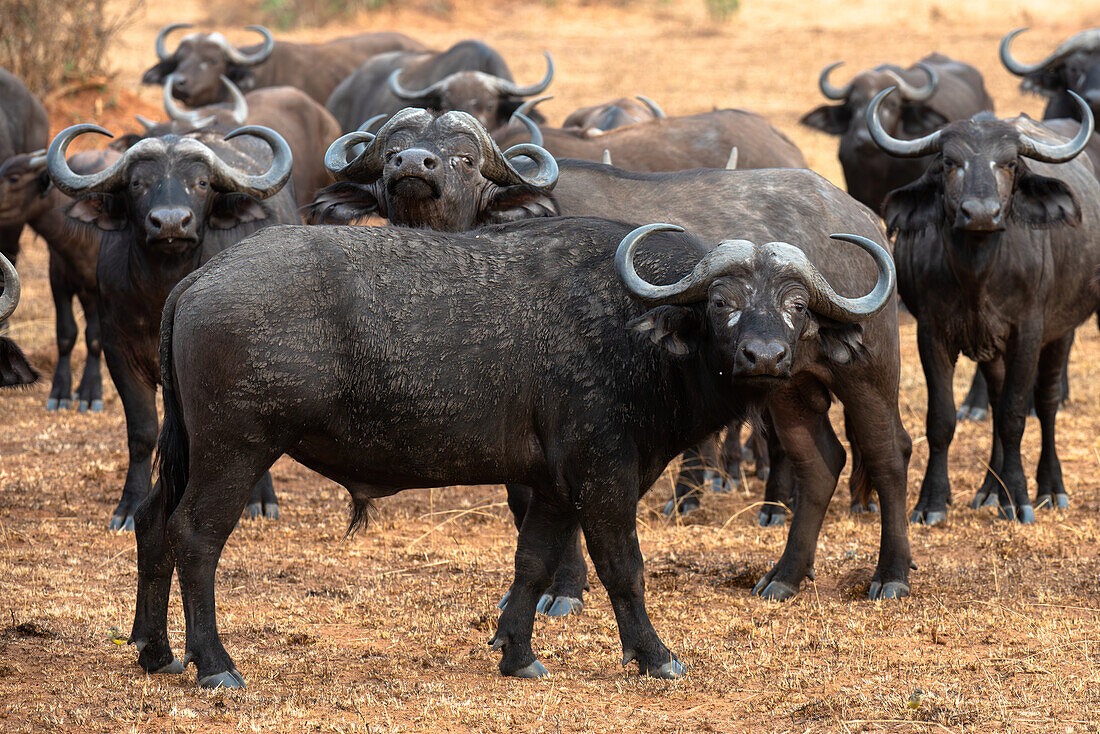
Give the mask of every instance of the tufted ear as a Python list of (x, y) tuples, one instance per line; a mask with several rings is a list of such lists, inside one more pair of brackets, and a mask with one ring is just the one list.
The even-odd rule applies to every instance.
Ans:
[(1048, 228), (1064, 224), (1075, 227), (1080, 224), (1082, 215), (1080, 205), (1072, 190), (1062, 181), (1032, 173), (1025, 164), (1019, 167), (1013, 193), (1011, 217), (1033, 228)]
[(478, 215), (478, 224), (511, 222), (531, 218), (559, 216), (559, 210), (556, 202), (548, 191), (527, 184), (497, 187), (484, 209)]
[(851, 119), (851, 112), (848, 104), (822, 105), (803, 116), (800, 120), (801, 124), (832, 135), (841, 135), (848, 130)]
[(125, 228), (128, 223), (124, 204), (119, 197), (109, 194), (93, 194), (76, 200), (69, 208), (66, 213), (69, 218), (82, 222), (91, 224), (103, 231), (117, 231)]
[(261, 203), (252, 197), (241, 193), (234, 192), (226, 194), (218, 194), (214, 200), (207, 224), (213, 229), (224, 230), (230, 230), (244, 223), (266, 219), (270, 216)]
[(1060, 65), (1052, 69), (1042, 69), (1029, 73), (1023, 77), (1020, 84), (1021, 90), (1047, 97), (1053, 97), (1065, 93), (1066, 86), (1063, 74), (1064, 67)]
[(814, 314), (813, 316), (816, 322), (816, 338), (824, 354), (833, 362), (839, 364), (847, 364), (853, 361), (865, 351), (862, 340), (863, 332), (863, 327), (861, 323), (851, 323), (839, 322)]
[(229, 64), (226, 70), (226, 75), (241, 91), (246, 93), (252, 90), (256, 87), (256, 81), (255, 74), (252, 67)]
[(677, 356), (685, 356), (693, 353), (698, 349), (701, 336), (701, 316), (698, 310), (690, 307), (672, 306), (665, 305), (657, 307), (634, 319), (627, 324), (627, 328), (646, 336), (656, 345)]
[(375, 214), (386, 218), (386, 213), (374, 184), (363, 184), (352, 182), (338, 182), (319, 189), (316, 193), (313, 202), (303, 207), (303, 219), (308, 224), (347, 224)]
[(948, 122), (947, 118), (927, 105), (921, 103), (917, 104), (903, 104), (901, 118), (901, 131), (908, 136), (913, 138), (925, 136), (945, 126)]
[(889, 193), (883, 203), (881, 213), (887, 225), (888, 232), (892, 235), (898, 232), (918, 232), (943, 219), (942, 158), (936, 158), (923, 175), (911, 184), (897, 189)]
[(173, 57), (159, 62), (147, 70), (142, 77), (142, 83), (154, 85), (162, 85), (169, 74), (171, 74), (178, 67), (178, 60)]

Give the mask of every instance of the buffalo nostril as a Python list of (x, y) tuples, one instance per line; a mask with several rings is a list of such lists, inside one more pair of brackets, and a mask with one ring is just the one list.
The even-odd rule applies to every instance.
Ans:
[(757, 360), (757, 356), (755, 352), (752, 348), (747, 345), (742, 347), (742, 353), (746, 361), (750, 366), (755, 365)]
[(394, 165), (400, 167), (402, 164), (402, 157), (399, 155), (395, 157), (394, 161)]
[(437, 164), (437, 160), (433, 157), (426, 157), (423, 161), (423, 165), (425, 169), (429, 170), (433, 170)]

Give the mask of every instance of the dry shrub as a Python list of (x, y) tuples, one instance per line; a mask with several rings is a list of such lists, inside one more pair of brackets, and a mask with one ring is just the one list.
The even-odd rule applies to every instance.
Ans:
[(22, 79), (33, 93), (38, 95), (57, 94), (73, 85), (80, 86), (105, 75), (106, 52), (112, 40), (144, 5), (145, 0), (130, 0), (124, 3), (111, 3), (107, 0), (0, 0), (0, 64)]

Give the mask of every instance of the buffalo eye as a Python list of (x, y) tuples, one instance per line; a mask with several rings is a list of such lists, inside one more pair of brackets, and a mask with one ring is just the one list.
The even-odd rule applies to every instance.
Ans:
[(725, 299), (719, 296), (719, 297), (714, 298), (712, 302), (714, 307), (718, 309), (722, 309), (726, 308), (728, 304)]
[(796, 301), (793, 305), (794, 311), (800, 314), (804, 313), (806, 309), (806, 305), (800, 301)]
[(196, 186), (200, 189), (206, 189), (209, 185), (207, 180), (200, 179), (196, 182)]
[(18, 174), (15, 174), (8, 177), (8, 182), (12, 184), (14, 184), (18, 183), (19, 179), (19, 178)]

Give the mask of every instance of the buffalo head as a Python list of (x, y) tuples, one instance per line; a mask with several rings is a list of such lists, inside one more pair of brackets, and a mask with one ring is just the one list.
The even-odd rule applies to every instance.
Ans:
[(1023, 89), (1048, 97), (1051, 101), (1044, 116), (1048, 119), (1071, 117), (1080, 119), (1075, 105), (1066, 93), (1072, 91), (1084, 98), (1095, 116), (1100, 110), (1100, 29), (1093, 29), (1080, 32), (1058, 46), (1048, 57), (1034, 64), (1021, 63), (1011, 55), (1010, 46), (1014, 38), (1027, 29), (1022, 27), (1011, 32), (1002, 39), (1000, 46), (1000, 58), (1008, 71), (1023, 78), (1021, 85)]
[(799, 247), (777, 242), (760, 245), (744, 240), (726, 240), (704, 256), (691, 273), (673, 285), (653, 285), (640, 277), (633, 266), (634, 253), (645, 236), (660, 230), (683, 231), (673, 224), (652, 224), (637, 228), (621, 241), (615, 259), (620, 280), (633, 298), (650, 309), (628, 325), (675, 355), (687, 355), (703, 350), (718, 373), (740, 381), (765, 384), (787, 378), (820, 355), (844, 364), (862, 351), (862, 323), (884, 309), (892, 299), (896, 278), (892, 256), (874, 241), (856, 235), (840, 234), (831, 237), (856, 244), (873, 256), (880, 275), (871, 293), (857, 299), (838, 296)]
[(241, 127), (225, 135), (226, 140), (249, 134), (264, 140), (273, 150), (273, 159), (268, 171), (255, 176), (225, 163), (210, 147), (196, 139), (171, 135), (140, 140), (108, 168), (92, 174), (78, 174), (71, 169), (64, 155), (73, 138), (90, 131), (109, 136), (109, 132), (96, 125), (82, 124), (65, 129), (53, 140), (47, 152), (47, 165), (51, 179), (58, 189), (76, 200), (67, 212), (69, 217), (107, 231), (129, 230), (139, 246), (168, 255), (181, 255), (200, 247), (205, 229), (232, 229), (241, 223), (263, 219), (269, 215), (257, 201), (275, 195), (285, 184), (291, 173), (292, 154), (288, 145), (275, 131), (259, 126)]
[(258, 50), (248, 52), (231, 45), (221, 33), (191, 33), (184, 37), (175, 51), (169, 55), (166, 46), (166, 36), (174, 30), (193, 26), (186, 23), (174, 23), (162, 28), (156, 39), (156, 52), (160, 61), (144, 73), (143, 82), (149, 84), (166, 84), (173, 96), (191, 106), (212, 104), (227, 99), (221, 78), (226, 77), (246, 91), (254, 88), (255, 80), (252, 68), (268, 59), (274, 49), (274, 39), (266, 28), (254, 25), (247, 28), (262, 34), (264, 41)]
[[(665, 113), (653, 100), (638, 94), (635, 99), (623, 98), (602, 104), (581, 108), (570, 114), (562, 124), (562, 129), (591, 137), (600, 135), (608, 130), (666, 117)], [(525, 106), (521, 106), (520, 112), (526, 112)]]
[[(485, 130), (470, 114), (455, 111), (439, 114), (416, 108), (405, 108), (385, 123), (376, 135), (362, 131), (350, 133), (335, 141), (326, 154), (325, 165), (338, 182), (319, 191), (306, 217), (311, 221), (349, 222), (375, 213), (400, 226), (423, 227), (444, 231), (465, 231), (484, 223), (509, 221), (535, 216), (553, 216), (558, 210), (549, 193), (557, 179), (557, 164), (546, 150), (532, 145), (519, 145), (503, 153)], [(538, 172), (528, 178), (520, 174), (508, 159), (522, 155), (536, 160)], [(348, 163), (348, 151), (365, 142), (367, 147)]]
[(550, 54), (544, 52), (547, 62), (547, 71), (542, 81), (528, 86), (520, 86), (509, 80), (479, 71), (462, 71), (451, 74), (424, 89), (414, 90), (402, 86), (400, 82), (401, 70), (395, 70), (388, 80), (390, 91), (397, 97), (415, 106), (439, 112), (462, 111), (470, 114), (488, 129), (493, 130), (507, 123), (514, 110), (522, 104), (523, 98), (542, 93), (551, 83), (554, 73), (554, 66)]
[(13, 156), (0, 165), (0, 226), (7, 226), (24, 223), (38, 215), (48, 204), (47, 195), (50, 183), (46, 168), (45, 150), (40, 150), (32, 153)]
[(915, 231), (943, 222), (955, 229), (976, 232), (996, 232), (1004, 230), (1010, 217), (1032, 227), (1047, 227), (1065, 223), (1075, 225), (1080, 221), (1081, 209), (1074, 193), (1064, 182), (1032, 172), (1024, 159), (1053, 163), (1067, 162), (1086, 148), (1093, 131), (1093, 118), (1086, 102), (1074, 93), (1070, 93), (1079, 105), (1083, 121), (1076, 137), (1065, 143), (1024, 115), (1013, 120), (999, 120), (987, 112), (965, 121), (957, 121), (936, 132), (915, 140), (899, 140), (889, 135), (879, 123), (879, 109), (884, 98), (893, 90), (887, 89), (874, 98), (867, 112), (867, 122), (874, 139), (887, 153), (899, 157), (937, 156), (919, 180), (888, 195), (883, 208), (890, 231)]

